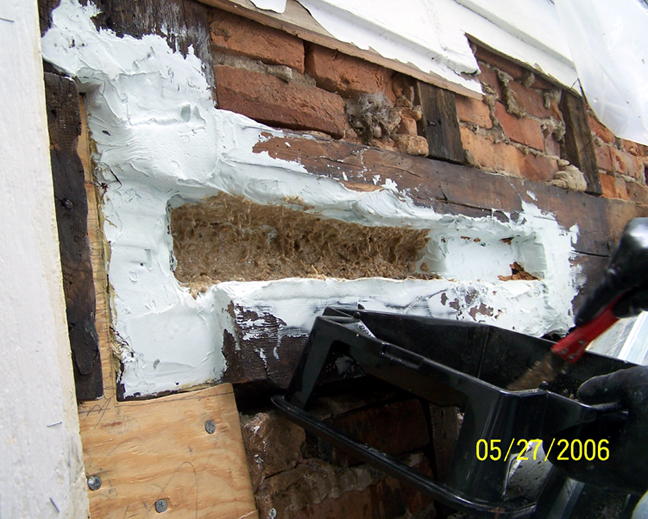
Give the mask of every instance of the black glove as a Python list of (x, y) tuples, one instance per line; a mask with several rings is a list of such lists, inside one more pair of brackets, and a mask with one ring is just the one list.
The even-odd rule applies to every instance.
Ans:
[[(648, 490), (648, 366), (637, 366), (589, 379), (578, 389), (578, 396), (583, 402), (591, 405), (604, 403), (619, 402), (623, 408), (627, 409), (628, 415), (626, 421), (617, 421), (609, 429), (602, 432), (599, 424), (599, 438), (606, 437), (609, 441), (609, 459), (605, 461), (595, 460), (591, 462), (554, 462), (572, 478), (601, 487), (640, 494)], [(583, 442), (592, 435), (592, 430), (584, 429), (579, 436)]]
[(618, 247), (612, 256), (602, 281), (588, 298), (578, 312), (575, 318), (575, 325), (580, 326), (590, 321), (615, 299), (621, 297), (614, 308), (614, 312), (617, 317), (626, 317), (636, 315), (643, 310), (648, 310), (648, 218), (634, 218), (625, 228)]

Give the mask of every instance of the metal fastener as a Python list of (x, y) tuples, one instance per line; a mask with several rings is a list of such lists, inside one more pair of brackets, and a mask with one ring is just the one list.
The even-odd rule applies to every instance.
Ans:
[(162, 513), (168, 510), (168, 501), (165, 499), (158, 499), (154, 504), (155, 509), (157, 513)]
[(205, 431), (209, 434), (213, 434), (216, 430), (216, 425), (214, 421), (212, 420), (207, 420), (204, 425)]
[(102, 483), (101, 478), (98, 476), (94, 475), (87, 478), (87, 484), (89, 489), (93, 491), (97, 490), (101, 487)]

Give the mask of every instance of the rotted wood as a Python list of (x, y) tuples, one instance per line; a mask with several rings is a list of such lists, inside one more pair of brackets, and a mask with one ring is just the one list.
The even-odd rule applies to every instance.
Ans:
[(423, 116), (419, 124), (424, 135), (428, 141), (429, 151), (428, 157), (459, 163), (465, 163), (465, 155), (461, 139), (456, 110), (455, 97), (454, 93), (423, 82), (417, 82), (417, 103), (421, 105), (423, 110)]
[(396, 153), (339, 141), (304, 139), (299, 136), (272, 137), (254, 147), (257, 152), (266, 152), (272, 157), (299, 162), (311, 173), (341, 181), (351, 189), (377, 189), (373, 182), (374, 175), (394, 181), (400, 190), (406, 190), (417, 206), (430, 207), (441, 213), (474, 216), (494, 216), (503, 221), (514, 221), (522, 217), (523, 203), (530, 203), (554, 215), (561, 226), (567, 228), (578, 225), (578, 239), (574, 247), (577, 253), (598, 256), (607, 256), (615, 245), (627, 221), (636, 216), (648, 216), (648, 208), (620, 200), (612, 200), (515, 177), (493, 174), (472, 167)]
[[(210, 8), (196, 1), (190, 0), (137, 0), (92, 0), (101, 12), (93, 20), (97, 28), (113, 30), (118, 36), (129, 35), (138, 38), (148, 34), (156, 34), (165, 38), (171, 47), (186, 55), (191, 47), (198, 58), (204, 63), (207, 80), (213, 86), (211, 43), (209, 30)], [(59, 4), (61, 0), (38, 0), (41, 30), (44, 34), (51, 24), (51, 13)]]
[(584, 99), (564, 90), (560, 107), (565, 121), (566, 129), (564, 140), (564, 152), (565, 158), (578, 167), (584, 173), (588, 186), (587, 192), (599, 196), (602, 192), (598, 174), (598, 170), (591, 132), (588, 124)]
[(81, 401), (96, 399), (103, 394), (101, 363), (95, 321), (96, 303), (87, 227), (88, 206), (84, 182), (84, 170), (76, 148), (81, 129), (78, 100), (79, 96), (75, 83), (71, 79), (46, 72), (45, 78), (48, 125), (51, 144), (50, 148), (56, 212), (69, 338), (71, 345), (77, 399)]

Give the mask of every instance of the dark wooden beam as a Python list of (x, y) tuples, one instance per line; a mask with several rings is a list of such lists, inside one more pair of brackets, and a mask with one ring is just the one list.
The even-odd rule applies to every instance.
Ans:
[(579, 168), (585, 176), (588, 185), (587, 193), (598, 195), (602, 193), (598, 174), (598, 170), (591, 132), (588, 124), (584, 99), (564, 90), (562, 96), (561, 107), (566, 127), (563, 155), (568, 160)]
[(429, 157), (460, 163), (465, 163), (465, 155), (461, 139), (456, 110), (455, 93), (418, 81), (417, 86), (417, 103), (421, 105), (423, 110), (423, 117), (420, 122), (420, 130), (427, 139), (429, 147)]
[(96, 399), (103, 394), (102, 375), (97, 332), (95, 326), (95, 291), (87, 230), (88, 207), (84, 181), (84, 170), (76, 149), (77, 141), (81, 131), (81, 123), (79, 109), (79, 95), (75, 83), (70, 79), (55, 74), (45, 73), (46, 100), (55, 203), (69, 336), (71, 345), (77, 397), (79, 401)]

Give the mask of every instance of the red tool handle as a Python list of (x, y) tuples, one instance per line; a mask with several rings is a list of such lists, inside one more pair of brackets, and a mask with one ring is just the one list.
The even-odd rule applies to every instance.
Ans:
[(595, 318), (586, 324), (575, 329), (565, 337), (552, 346), (551, 351), (565, 360), (569, 362), (574, 363), (580, 359), (589, 343), (604, 332), (619, 319), (614, 315), (613, 310), (617, 300), (615, 299)]

